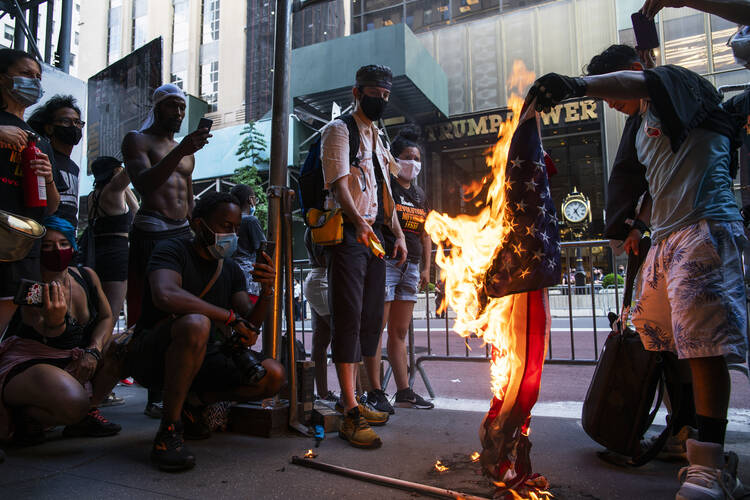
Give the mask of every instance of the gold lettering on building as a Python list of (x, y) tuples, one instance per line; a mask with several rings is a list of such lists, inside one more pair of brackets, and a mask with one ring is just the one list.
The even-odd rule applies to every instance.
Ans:
[(597, 119), (598, 117), (596, 110), (596, 101), (592, 100), (585, 100), (580, 102), (581, 106), (581, 120)]
[(503, 120), (503, 116), (502, 116), (498, 114), (492, 114), (488, 116), (488, 118), (490, 122), (490, 128), (489, 132), (494, 134), (498, 132), (499, 127)]

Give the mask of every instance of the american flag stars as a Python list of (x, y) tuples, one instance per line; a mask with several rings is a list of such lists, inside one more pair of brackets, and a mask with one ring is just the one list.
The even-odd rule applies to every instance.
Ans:
[(559, 236), (556, 210), (550, 194), (547, 169), (536, 119), (528, 119), (518, 125), (511, 142), (504, 182), (508, 236), (499, 250), (492, 265), (485, 278), (485, 290), (490, 297), (499, 297), (515, 293), (526, 292), (557, 284), (561, 278)]

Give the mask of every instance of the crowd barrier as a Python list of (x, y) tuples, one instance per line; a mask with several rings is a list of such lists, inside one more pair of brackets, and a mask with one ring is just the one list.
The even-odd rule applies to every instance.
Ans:
[[(590, 283), (577, 286), (569, 282), (549, 289), (550, 307), (553, 319), (552, 328), (547, 347), (546, 363), (589, 365), (596, 363), (603, 343), (610, 331), (606, 317), (609, 312), (619, 313), (622, 306), (623, 286), (603, 286), (598, 283)], [(427, 290), (419, 294), (407, 338), (410, 385), (419, 374), (432, 398), (436, 396), (424, 366), (427, 362), (488, 362), (491, 348), (474, 335), (464, 339), (450, 329), (455, 315), (450, 309), (441, 318), (436, 315), (435, 291)], [(617, 270), (614, 254), (610, 251), (607, 239), (561, 243), (562, 262), (569, 263), (586, 262), (583, 271), (589, 277), (594, 276), (594, 262), (597, 255), (605, 256), (609, 270)], [(312, 334), (309, 311), (294, 328), (299, 338), (307, 347), (307, 336)], [(309, 271), (308, 261), (295, 261), (295, 277), (301, 284)], [(383, 382), (385, 388), (391, 376), (391, 370), (389, 366), (385, 372)], [(382, 359), (387, 360), (385, 352)]]

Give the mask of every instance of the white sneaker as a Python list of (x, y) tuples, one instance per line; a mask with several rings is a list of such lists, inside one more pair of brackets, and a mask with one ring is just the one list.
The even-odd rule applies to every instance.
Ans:
[(723, 451), (723, 446), (716, 443), (702, 442), (689, 438), (686, 443), (688, 461), (690, 465), (681, 469), (678, 476), (682, 484), (676, 495), (676, 500), (731, 500), (743, 489), (739, 480), (726, 469), (727, 465)]

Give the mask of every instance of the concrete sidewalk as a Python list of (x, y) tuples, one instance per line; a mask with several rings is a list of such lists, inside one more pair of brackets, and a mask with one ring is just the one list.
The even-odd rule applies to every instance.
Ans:
[[(0, 467), (0, 498), (266, 498), (302, 499), (325, 498), (414, 498), (411, 494), (291, 465), (288, 460), (314, 446), (311, 438), (289, 436), (272, 439), (255, 438), (235, 434), (217, 433), (208, 440), (189, 443), (197, 458), (197, 468), (186, 473), (168, 474), (160, 472), (148, 463), (148, 454), (158, 422), (142, 415), (146, 395), (144, 389), (117, 387), (117, 394), (126, 398), (126, 405), (104, 409), (103, 413), (112, 420), (123, 425), (123, 433), (113, 438), (63, 439), (58, 428), (45, 444), (28, 448), (5, 448), (9, 458)], [(483, 412), (437, 409), (428, 411), (398, 409), (387, 426), (377, 429), (385, 442), (379, 451), (354, 450), (332, 432), (316, 451), (320, 461), (491, 498), (492, 488), (468, 457), (479, 448), (477, 435)], [(532, 459), (535, 469), (551, 480), (553, 492), (558, 499), (672, 499), (676, 490), (679, 465), (654, 462), (639, 469), (623, 469), (602, 462), (594, 455), (600, 448), (585, 435), (578, 419), (536, 416), (532, 424)], [(740, 456), (741, 476), (750, 480), (750, 450), (744, 433), (733, 432), (728, 434), (728, 448), (736, 450)], [(451, 467), (447, 472), (439, 473), (432, 467), (437, 458)]]

